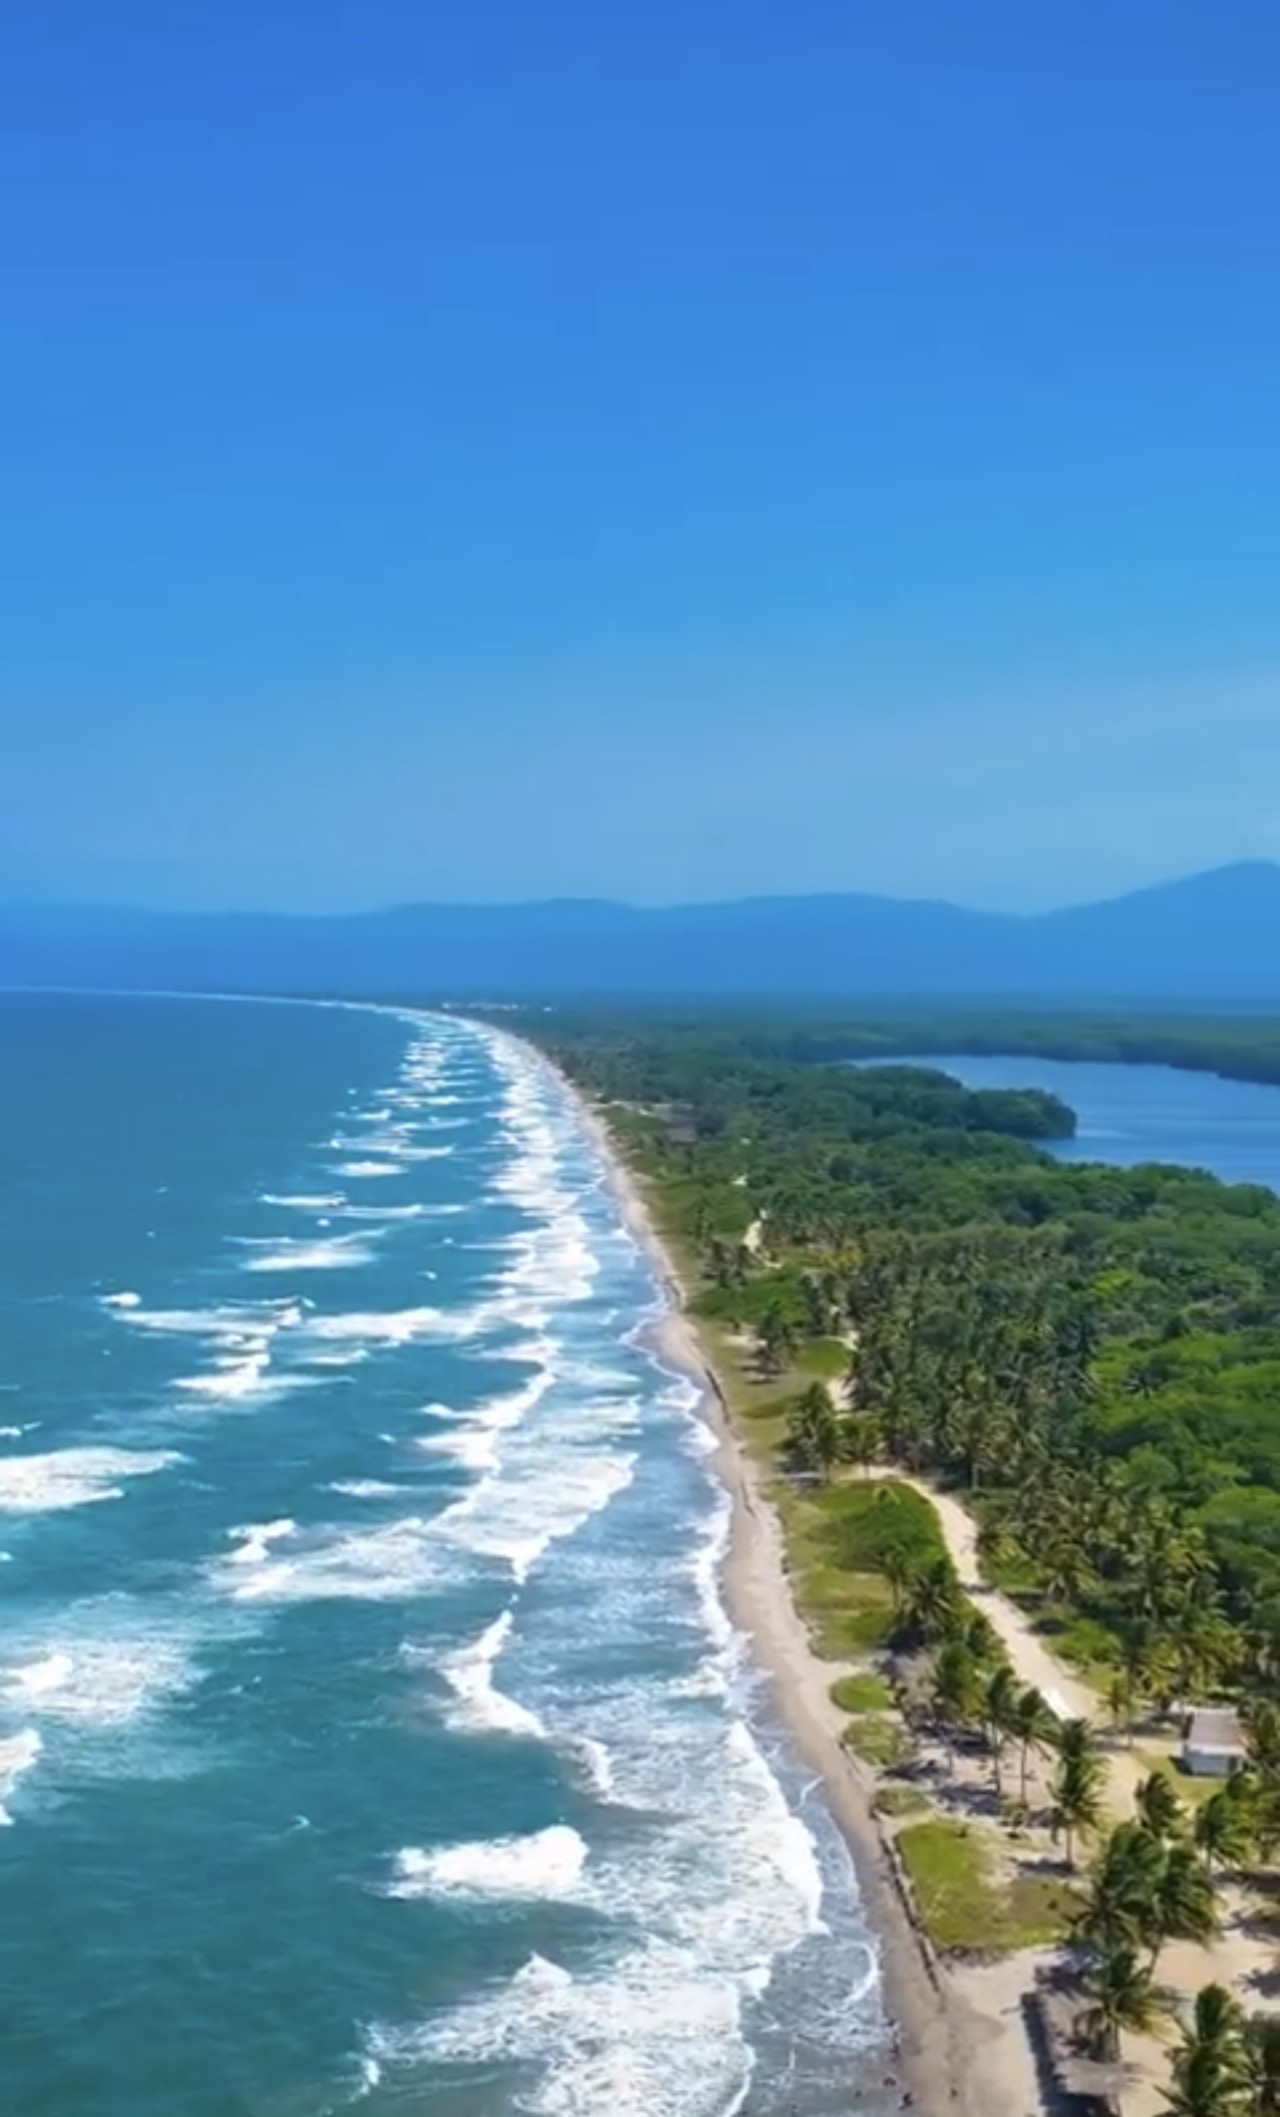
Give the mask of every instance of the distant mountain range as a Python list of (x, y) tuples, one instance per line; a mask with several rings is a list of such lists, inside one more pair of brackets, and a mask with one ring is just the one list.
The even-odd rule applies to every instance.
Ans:
[(0, 907), (0, 985), (318, 993), (468, 1000), (599, 998), (815, 999), (955, 998), (1269, 1004), (1280, 1000), (1280, 865), (1256, 862), (1231, 866), (1098, 903), (1028, 917), (972, 911), (944, 902), (851, 895), (769, 898), (644, 909), (600, 901), (556, 901), (504, 906), (421, 904), (344, 917), (176, 914), (122, 909)]

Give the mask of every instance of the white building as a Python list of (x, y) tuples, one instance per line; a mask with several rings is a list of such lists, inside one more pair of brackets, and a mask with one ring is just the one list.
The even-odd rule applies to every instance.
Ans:
[(1238, 1715), (1233, 1708), (1202, 1708), (1191, 1712), (1186, 1721), (1181, 1755), (1182, 1767), (1188, 1774), (1199, 1777), (1225, 1777), (1247, 1761)]

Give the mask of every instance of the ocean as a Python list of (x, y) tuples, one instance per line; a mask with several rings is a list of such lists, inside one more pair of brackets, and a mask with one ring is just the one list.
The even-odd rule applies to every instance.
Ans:
[(842, 1839), (775, 1725), (762, 1683), (718, 1598), (728, 1514), (690, 1380), (663, 1367), (645, 1334), (663, 1299), (561, 1083), (527, 1048), (493, 1030), (446, 1018), (321, 1005), (0, 995), (0, 2101), (16, 2117), (314, 2117), (338, 2111), (565, 2117), (821, 2117), (886, 2108), (887, 2045), (875, 1951)]

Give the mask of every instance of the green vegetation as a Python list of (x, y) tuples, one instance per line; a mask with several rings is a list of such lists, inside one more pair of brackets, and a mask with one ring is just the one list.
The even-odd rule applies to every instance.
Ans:
[[(539, 1022), (536, 1030), (582, 1087), (604, 1102), (694, 1276), (693, 1307), (710, 1325), (752, 1345), (758, 1383), (775, 1378), (782, 1401), (761, 1443), (785, 1448), (791, 1468), (828, 1485), (831, 1499), (803, 1558), (826, 1643), (843, 1653), (887, 1638), (883, 1596), (849, 1596), (841, 1575), (894, 1579), (855, 1547), (868, 1522), (852, 1513), (850, 1470), (888, 1460), (964, 1487), (982, 1520), (985, 1563), (1093, 1672), (1124, 1672), (1136, 1711), (1185, 1695), (1250, 1691), (1280, 1666), (1280, 1203), (1262, 1186), (1227, 1186), (1196, 1170), (1056, 1163), (1033, 1142), (1071, 1124), (1051, 1097), (973, 1093), (917, 1064), (858, 1070), (820, 1062), (853, 1048), (892, 1048), (909, 1020), (918, 1047), (925, 1018), (900, 1016), (845, 1022), (661, 1020)], [(1253, 1077), (1280, 1077), (1280, 1030), (1242, 1023), (1194, 1025), (1120, 1025), (1021, 1017), (1023, 1049), (1087, 1049), (1095, 1057), (1251, 1058)], [(932, 1018), (936, 1041), (1006, 1049), (1016, 1035), (1006, 1022)], [(845, 1402), (821, 1403), (838, 1342), (852, 1338)]]
[(888, 1480), (869, 1484), (830, 1484), (802, 1495), (783, 1489), (779, 1497), (800, 1598), (821, 1649), (836, 1659), (852, 1658), (887, 1646), (899, 1628), (906, 1582), (931, 1564), (948, 1564), (933, 1508), (910, 1488)]
[(831, 1698), (838, 1708), (851, 1714), (885, 1712), (893, 1707), (893, 1695), (888, 1684), (872, 1670), (847, 1675), (836, 1680), (830, 1687)]
[[(1249, 1081), (1280, 1084), (1280, 1021), (1272, 1017), (1172, 1015), (1144, 1011), (1124, 1018), (1115, 1011), (1052, 1006), (1015, 1008), (937, 1004), (926, 1006), (851, 1006), (836, 1013), (801, 1012), (778, 1007), (765, 1012), (726, 1007), (692, 1016), (687, 1008), (634, 1011), (612, 1017), (606, 1028), (597, 1017), (571, 1021), (572, 1036), (610, 1034), (618, 1039), (679, 1043), (711, 1037), (756, 1061), (813, 1063), (856, 1060), (881, 1064), (909, 1057), (927, 1061), (932, 1055), (1017, 1056), (1090, 1062), (1161, 1065)], [(1047, 1136), (1036, 1119), (1028, 1136)]]
[(992, 1953), (1051, 1943), (1063, 1939), (1076, 1901), (1063, 1883), (1023, 1877), (1005, 1883), (994, 1871), (989, 1839), (964, 1823), (938, 1819), (905, 1825), (895, 1838), (924, 1926), (937, 1947), (945, 1951)]
[[(1209, 1940), (1219, 1927), (1219, 1885), (1280, 1847), (1280, 1413), (1280, 1199), (1259, 1185), (1225, 1185), (1197, 1170), (1056, 1163), (1036, 1142), (1069, 1133), (1073, 1118), (1053, 1097), (968, 1091), (919, 1063), (850, 1068), (832, 1060), (952, 1048), (1161, 1062), (1280, 1082), (1280, 1025), (896, 1015), (837, 1022), (656, 1017), (529, 1024), (606, 1115), (644, 1182), (748, 1441), (774, 1468), (792, 1578), (821, 1650), (845, 1660), (892, 1647), (899, 1717), (879, 1676), (858, 1673), (832, 1685), (851, 1747), (883, 1771), (906, 1761), (909, 1730), (989, 1765), (992, 1804), (1021, 1832), (1050, 1821), (1068, 1880), (1007, 1873), (998, 1830), (938, 1816), (916, 1786), (881, 1785), (876, 1807), (903, 1821), (896, 1840), (923, 1921), (941, 1949), (994, 1951), (1072, 1938), (1084, 2035), (1103, 2060), (1168, 2006), (1158, 1976), (1168, 1942)], [(1085, 1722), (1058, 1723), (1041, 1696), (1018, 1685), (984, 1616), (962, 1593), (933, 1508), (894, 1468), (958, 1489), (977, 1522), (979, 1562), (1094, 1679), (1116, 1742), (1148, 1765), (1131, 1819), (1109, 1831), (1102, 1756)], [(1280, 2108), (1280, 2030), (1246, 2021), (1230, 1994), (1208, 1985), (1183, 2029), (1166, 2101), (1182, 2117), (1243, 2117)], [(1152, 1709), (1218, 1694), (1240, 1702), (1249, 1764), (1229, 1780), (1201, 1788), (1134, 1745)], [(1049, 1756), (1049, 1817), (1027, 1813), (1045, 1783), (1037, 1758)]]
[(909, 1785), (886, 1783), (876, 1789), (873, 1806), (878, 1814), (894, 1818), (922, 1815), (930, 1811), (931, 1805), (927, 1794)]
[(864, 1761), (881, 1770), (894, 1771), (910, 1761), (911, 1745), (901, 1725), (895, 1720), (874, 1715), (861, 1715), (850, 1720), (841, 1737), (845, 1745)]

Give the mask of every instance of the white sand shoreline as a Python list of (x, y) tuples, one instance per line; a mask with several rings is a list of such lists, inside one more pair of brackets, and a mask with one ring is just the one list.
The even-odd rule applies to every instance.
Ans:
[(973, 1978), (981, 2004), (975, 2006), (946, 1967), (940, 1966), (900, 1891), (887, 1834), (873, 1806), (873, 1785), (840, 1738), (846, 1719), (829, 1697), (833, 1666), (818, 1656), (790, 1592), (781, 1523), (763, 1488), (760, 1469), (733, 1428), (718, 1378), (684, 1310), (682, 1287), (635, 1179), (617, 1150), (598, 1111), (560, 1074), (606, 1167), (621, 1211), (657, 1269), (669, 1305), (650, 1327), (650, 1342), (669, 1364), (694, 1378), (704, 1393), (702, 1410), (717, 1440), (712, 1466), (731, 1497), (731, 1527), (721, 1584), (729, 1614), (751, 1643), (753, 1657), (769, 1681), (775, 1712), (799, 1756), (820, 1778), (830, 1811), (850, 1849), (867, 1918), (878, 1943), (881, 1987), (895, 2045), (893, 2075), (904, 2105), (937, 2117), (1034, 2117), (1043, 2105), (1039, 2092), (1030, 2093), (1019, 2005), (1025, 1972), (1016, 1965), (997, 1965)]

